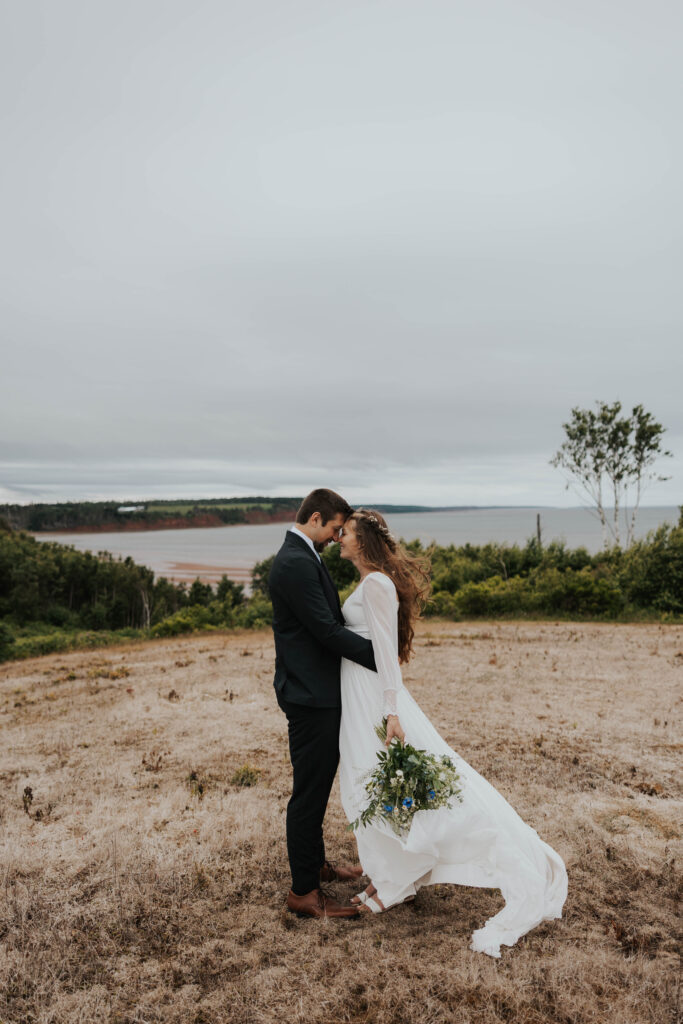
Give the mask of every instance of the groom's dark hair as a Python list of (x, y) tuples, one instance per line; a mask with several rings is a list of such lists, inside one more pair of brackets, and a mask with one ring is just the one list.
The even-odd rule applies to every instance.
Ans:
[(333, 491), (325, 488), (318, 488), (308, 494), (297, 511), (296, 522), (300, 524), (307, 523), (315, 512), (319, 512), (321, 516), (323, 525), (340, 513), (347, 519), (353, 513), (353, 509), (340, 495)]

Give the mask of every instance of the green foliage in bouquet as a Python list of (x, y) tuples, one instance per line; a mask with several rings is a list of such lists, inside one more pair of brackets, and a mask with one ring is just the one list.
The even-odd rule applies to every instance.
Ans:
[[(369, 797), (369, 803), (358, 818), (348, 826), (348, 830), (355, 830), (374, 821), (386, 821), (397, 835), (402, 835), (410, 829), (413, 816), (418, 810), (433, 810), (451, 805), (452, 799), (462, 801), (460, 778), (455, 765), (449, 757), (434, 755), (393, 738), (389, 747), (377, 753), (378, 765), (368, 774), (365, 784), (365, 789)], [(384, 718), (381, 724), (375, 730), (382, 743), (386, 743), (388, 719)]]

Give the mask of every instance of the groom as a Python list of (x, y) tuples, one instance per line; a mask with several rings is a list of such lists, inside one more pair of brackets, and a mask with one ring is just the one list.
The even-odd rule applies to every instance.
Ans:
[(293, 771), (293, 791), (287, 807), (287, 846), (293, 884), (287, 898), (287, 908), (300, 916), (345, 918), (358, 917), (358, 907), (340, 904), (321, 889), (321, 882), (352, 880), (361, 876), (362, 868), (330, 864), (325, 857), (322, 824), (339, 759), (339, 733), (341, 716), (340, 657), (348, 658), (376, 672), (371, 641), (345, 628), (337, 590), (319, 554), (330, 542), (338, 540), (342, 526), (353, 510), (338, 493), (319, 487), (305, 498), (274, 562), (269, 575), (276, 657), (274, 685), (279, 705), (287, 717), (290, 754)]

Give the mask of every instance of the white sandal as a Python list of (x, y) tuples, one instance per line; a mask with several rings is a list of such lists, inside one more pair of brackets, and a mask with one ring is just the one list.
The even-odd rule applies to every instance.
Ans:
[(374, 913), (381, 913), (391, 909), (396, 906), (413, 902), (415, 899), (415, 895), (411, 894), (397, 903), (391, 904), (387, 907), (381, 906), (379, 902), (373, 897), (363, 893), (358, 895), (360, 899), (360, 903), (364, 905)]
[(377, 902), (374, 898), (370, 896), (366, 896), (365, 900), (361, 902), (374, 913), (383, 913), (386, 909)]
[[(357, 906), (364, 905), (374, 913), (381, 913), (397, 905), (414, 902), (415, 898), (415, 894), (410, 894), (398, 903), (392, 904), (388, 907), (381, 906), (379, 902), (374, 898), (376, 895), (376, 890), (372, 897), (364, 891), (360, 892), (356, 896), (352, 898), (351, 903)], [(359, 901), (355, 904), (355, 900)]]

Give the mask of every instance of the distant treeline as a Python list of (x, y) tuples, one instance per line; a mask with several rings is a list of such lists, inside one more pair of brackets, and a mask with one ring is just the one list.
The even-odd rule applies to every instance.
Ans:
[(250, 497), (246, 498), (222, 498), (197, 500), (175, 499), (144, 502), (63, 502), (50, 504), (40, 503), (25, 505), (8, 504), (0, 507), (0, 515), (15, 529), (35, 532), (59, 530), (100, 529), (107, 527), (118, 529), (132, 523), (144, 526), (149, 523), (161, 524), (165, 521), (201, 520), (200, 525), (245, 523), (252, 519), (254, 513), (262, 513), (269, 517), (278, 518), (290, 511), (294, 514), (301, 502), (302, 498), (281, 498)]
[[(410, 551), (428, 556), (432, 567), (432, 593), (424, 614), (452, 619), (512, 617), (548, 617), (634, 620), (642, 618), (677, 619), (683, 617), (683, 505), (677, 527), (665, 523), (625, 550), (615, 547), (592, 555), (583, 547), (569, 549), (559, 540), (543, 545), (533, 536), (524, 546), (493, 543), (482, 545), (424, 546), (417, 540), (405, 544)], [(337, 544), (327, 549), (323, 556), (339, 590), (346, 591), (359, 578), (351, 563), (340, 558)], [(255, 591), (267, 596), (267, 577), (274, 555), (253, 567), (252, 579)]]
[[(74, 646), (93, 645), (122, 637), (166, 635), (184, 631), (182, 614), (189, 609), (201, 612), (188, 628), (213, 624), (223, 627), (253, 626), (260, 613), (261, 625), (269, 623), (269, 610), (263, 611), (263, 599), (245, 601), (243, 587), (224, 576), (215, 589), (197, 580), (190, 586), (155, 577), (151, 569), (137, 564), (130, 558), (114, 558), (109, 552), (101, 552), (96, 556), (59, 543), (38, 541), (28, 533), (14, 531), (0, 520), (0, 658), (29, 656)], [(211, 624), (204, 610), (212, 604)]]
[(558, 541), (541, 546), (534, 537), (523, 547), (492, 544), (430, 549), (433, 570), (432, 597), (426, 613), (455, 619), (546, 616), (571, 619), (633, 620), (656, 617), (661, 621), (678, 620), (683, 616), (683, 506), (678, 526), (664, 524), (649, 533), (646, 539), (633, 543), (627, 550), (616, 547), (592, 555), (584, 548), (568, 549)]
[[(266, 583), (273, 556), (257, 564), (252, 573), (253, 595), (246, 599), (242, 587), (224, 576), (215, 588), (196, 579), (191, 586), (171, 582), (129, 559), (116, 558), (106, 552), (95, 555), (53, 542), (41, 542), (0, 522), (0, 660), (87, 645), (93, 646), (127, 637), (171, 636), (203, 629), (249, 628), (269, 625), (272, 614)], [(567, 549), (560, 541), (541, 546), (533, 537), (524, 546), (495, 544), (424, 548), (417, 540), (407, 545), (412, 551), (430, 556), (432, 567), (432, 596), (424, 614), (455, 620), (477, 618), (552, 618), (632, 621), (642, 619), (683, 621), (683, 506), (678, 526), (664, 524), (624, 551), (616, 547), (591, 556), (585, 548)], [(338, 545), (332, 545), (322, 556), (343, 598), (350, 593), (359, 578), (352, 564), (340, 558)]]
[[(244, 523), (258, 521), (293, 519), (303, 497), (273, 497), (255, 496), (238, 498), (184, 499), (162, 499), (143, 502), (129, 501), (34, 503), (26, 505), (10, 504), (0, 505), (0, 514), (14, 529), (36, 532), (118, 529), (151, 526), (206, 526)], [(372, 506), (386, 514), (444, 510), (420, 505), (376, 505)], [(457, 506), (458, 510), (470, 509), (474, 506)]]

